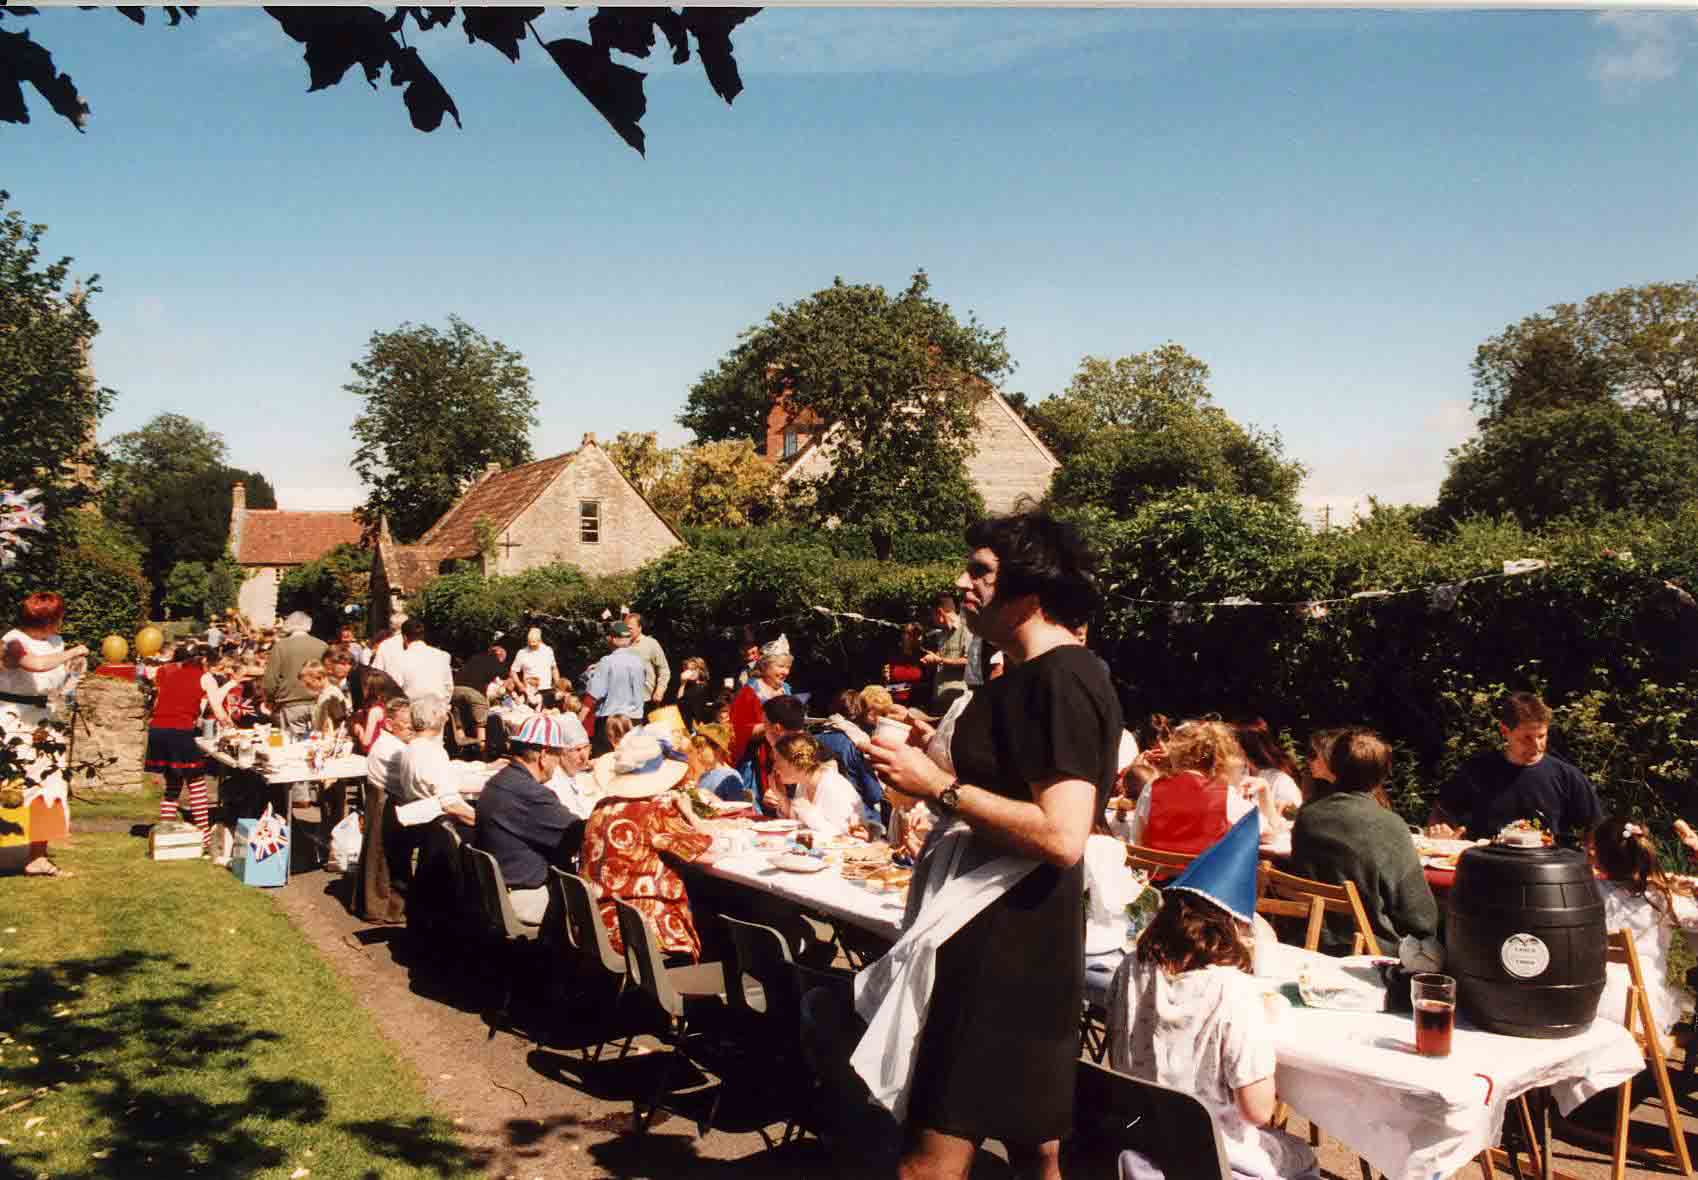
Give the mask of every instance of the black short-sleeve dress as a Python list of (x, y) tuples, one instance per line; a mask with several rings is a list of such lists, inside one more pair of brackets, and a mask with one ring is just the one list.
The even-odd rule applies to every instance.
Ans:
[[(1043, 864), (949, 939), (939, 951), (932, 999), (918, 1053), (908, 1112), (910, 1124), (969, 1139), (1033, 1145), (1064, 1137), (1070, 1131), (1083, 990), (1083, 866), (1065, 869)], [(1063, 776), (1097, 784), (1096, 807), (1104, 807), (1113, 779), (1122, 720), (1119, 705), (1101, 660), (1083, 646), (1067, 645), (1053, 649), (978, 688), (956, 725), (950, 752), (960, 781), (1017, 800), (1032, 801), (1031, 784)], [(1002, 855), (1003, 849), (976, 838), (963, 871)]]

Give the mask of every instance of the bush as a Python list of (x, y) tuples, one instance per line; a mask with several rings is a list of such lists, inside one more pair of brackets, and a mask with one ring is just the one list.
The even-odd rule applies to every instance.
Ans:
[(66, 615), (62, 630), (67, 645), (82, 643), (97, 649), (105, 634), (132, 637), (145, 620), (148, 586), (142, 574), (139, 549), (125, 532), (93, 511), (68, 511), (50, 522), (49, 534), (27, 560), (0, 576), (0, 610), (9, 628), (23, 596), (38, 590), (54, 590), (66, 599)]
[(606, 651), (600, 615), (630, 601), (634, 580), (628, 575), (589, 579), (574, 566), (555, 564), (513, 575), (487, 578), (475, 568), (456, 570), (433, 581), (409, 605), (409, 612), (422, 619), (435, 643), (464, 655), (485, 649), (500, 635), (510, 652), (523, 643), (525, 629), (534, 624), (540, 628), (567, 673), (583, 667)]
[(315, 635), (333, 637), (349, 618), (348, 605), (363, 605), (369, 597), (369, 581), (374, 555), (372, 550), (351, 543), (337, 545), (320, 558), (290, 569), (279, 581), (277, 613), (282, 617), (298, 610), (312, 615)]

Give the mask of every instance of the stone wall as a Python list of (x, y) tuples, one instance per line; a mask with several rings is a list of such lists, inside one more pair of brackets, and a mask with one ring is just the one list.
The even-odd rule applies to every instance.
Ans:
[(80, 680), (77, 690), (78, 711), (74, 721), (74, 740), (71, 751), (73, 763), (105, 763), (90, 782), (78, 776), (72, 785), (80, 792), (86, 790), (133, 793), (140, 790), (149, 718), (141, 690), (133, 681), (90, 675)]
[(969, 477), (984, 499), (987, 511), (994, 514), (1009, 512), (1023, 495), (1039, 501), (1046, 494), (1057, 464), (1027, 433), (1006, 404), (993, 395), (982, 399), (977, 410), (977, 426), (973, 435), (976, 451), (966, 460)]
[[(571, 462), (533, 504), (520, 513), (503, 536), (516, 544), (511, 550), (498, 548), (490, 573), (508, 574), (555, 562), (571, 563), (589, 575), (629, 572), (680, 544), (679, 540), (622, 475), (598, 445), (588, 440)], [(581, 503), (589, 499), (600, 504), (600, 540), (585, 544), (581, 539)]]

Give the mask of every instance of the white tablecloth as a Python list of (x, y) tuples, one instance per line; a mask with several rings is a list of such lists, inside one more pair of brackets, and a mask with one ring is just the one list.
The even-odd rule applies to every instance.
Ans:
[(900, 936), (905, 903), (900, 893), (875, 893), (843, 879), (834, 866), (815, 873), (795, 873), (773, 868), (770, 863), (772, 852), (752, 853), (723, 856), (711, 862), (696, 861), (693, 867), (718, 878), (739, 883), (843, 920), (871, 933), (893, 941)]
[[(1565, 1113), (1590, 1096), (1632, 1078), (1645, 1065), (1639, 1050), (1623, 1026), (1599, 1019), (1586, 1032), (1569, 1038), (1546, 1040), (1504, 1036), (1475, 1030), (1459, 1015), (1450, 1056), (1441, 1059), (1415, 1055), (1411, 1016), (1293, 1008), (1278, 1028), (1277, 1093), (1297, 1114), (1316, 1123), (1393, 1180), (1431, 1180), (1457, 1172), (1498, 1139), (1508, 1100), (1533, 1088), (1548, 1085)], [(1299, 965), (1313, 953), (1281, 945), (1276, 962), (1258, 965), (1270, 979), (1295, 980)], [(1087, 996), (1100, 1003), (1119, 955), (1095, 956), (1087, 966)]]
[[(268, 783), (279, 785), (310, 781), (335, 781), (345, 779), (363, 779), (366, 774), (366, 756), (359, 754), (352, 754), (327, 760), (318, 770), (308, 770), (303, 748), (299, 756), (292, 756), (289, 752), (297, 747), (286, 747), (280, 751), (273, 749), (270, 768), (263, 772)], [(237, 761), (233, 756), (219, 749), (214, 739), (196, 738), (196, 744), (208, 757), (229, 769), (239, 769)]]

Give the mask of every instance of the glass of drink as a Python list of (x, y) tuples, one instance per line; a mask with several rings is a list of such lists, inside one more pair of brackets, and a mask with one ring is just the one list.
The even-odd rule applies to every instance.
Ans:
[(1411, 998), (1413, 1010), (1415, 1047), (1419, 1055), (1441, 1057), (1450, 1055), (1455, 1012), (1456, 982), (1454, 978), (1440, 974), (1418, 974), (1411, 977)]

